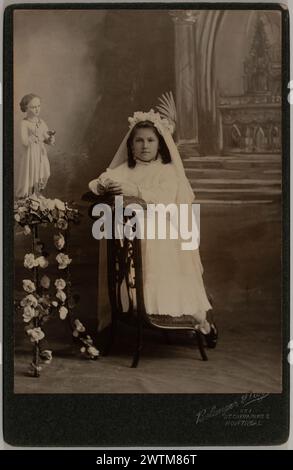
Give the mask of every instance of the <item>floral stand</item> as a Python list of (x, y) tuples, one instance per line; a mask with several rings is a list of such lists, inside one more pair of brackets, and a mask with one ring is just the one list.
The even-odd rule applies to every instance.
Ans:
[[(42, 343), (45, 337), (43, 325), (54, 316), (58, 316), (61, 321), (67, 320), (71, 328), (73, 337), (80, 343), (80, 352), (90, 359), (97, 359), (99, 352), (93, 345), (93, 341), (87, 333), (85, 328), (78, 318), (74, 318), (73, 311), (79, 296), (72, 294), (70, 275), (70, 267), (72, 260), (68, 254), (68, 244), (70, 225), (80, 223), (80, 214), (77, 209), (58, 199), (48, 199), (34, 194), (29, 197), (17, 200), (14, 207), (14, 219), (25, 235), (31, 236), (31, 252), (24, 255), (24, 266), (29, 272), (28, 278), (22, 280), (24, 295), (20, 302), (16, 302), (16, 307), (21, 309), (26, 333), (33, 345), (33, 359), (30, 365), (29, 374), (34, 377), (39, 377), (41, 369), (41, 362), (50, 363), (52, 359), (52, 350), (42, 348)], [(56, 251), (55, 260), (56, 272), (57, 274), (55, 280), (46, 275), (46, 269), (49, 264), (49, 255), (45, 250), (45, 246), (39, 236), (41, 227), (49, 227), (53, 229), (53, 244)]]

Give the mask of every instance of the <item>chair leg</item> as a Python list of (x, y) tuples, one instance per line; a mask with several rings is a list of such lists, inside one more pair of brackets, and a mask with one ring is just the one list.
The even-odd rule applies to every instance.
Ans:
[(215, 323), (210, 323), (210, 332), (206, 335), (205, 336), (205, 340), (208, 348), (213, 349), (216, 347), (218, 339), (218, 329)]
[(131, 368), (136, 368), (138, 365), (140, 357), (140, 353), (142, 349), (142, 326), (140, 321), (139, 321), (137, 329), (136, 350), (135, 348), (135, 350), (132, 363)]
[(208, 359), (208, 357), (204, 348), (203, 338), (203, 334), (198, 330), (195, 330), (196, 334), (197, 341), (200, 353), (203, 361), (207, 361)]

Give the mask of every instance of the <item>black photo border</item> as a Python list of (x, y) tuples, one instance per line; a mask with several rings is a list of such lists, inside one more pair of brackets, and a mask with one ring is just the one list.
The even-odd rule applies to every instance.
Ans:
[[(290, 331), (290, 163), (290, 112), (288, 100), (289, 66), (289, 14), (286, 6), (275, 3), (195, 3), (78, 3), (68, 3), (16, 4), (6, 7), (4, 14), (4, 59), (3, 76), (4, 80), (3, 95), (4, 100), (3, 129), (4, 142), (3, 151), (3, 337), (3, 396), (4, 438), (7, 443), (15, 446), (94, 447), (121, 447), (236, 446), (256, 446), (281, 444), (287, 440), (289, 433), (289, 365), (287, 360)], [(282, 377), (283, 391), (279, 394), (271, 394), (258, 405), (258, 413), (270, 411), (271, 419), (261, 427), (224, 427), (222, 420), (212, 419), (196, 424), (196, 411), (201, 409), (222, 408), (238, 400), (240, 394), (45, 394), (14, 394), (14, 303), (13, 298), (14, 280), (13, 199), (13, 11), (22, 10), (50, 10), (149, 9), (240, 10), (279, 10), (282, 16), (282, 194), (283, 225), (282, 258), (282, 352), (283, 362)]]

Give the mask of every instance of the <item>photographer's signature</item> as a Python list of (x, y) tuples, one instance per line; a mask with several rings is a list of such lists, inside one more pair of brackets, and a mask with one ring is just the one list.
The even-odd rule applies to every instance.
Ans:
[(198, 411), (196, 415), (196, 424), (201, 423), (209, 419), (219, 416), (224, 416), (229, 412), (239, 407), (245, 408), (255, 402), (258, 402), (263, 400), (269, 396), (269, 393), (260, 394), (254, 393), (242, 394), (237, 400), (236, 400), (224, 406), (219, 408), (214, 405), (209, 408), (204, 408)]

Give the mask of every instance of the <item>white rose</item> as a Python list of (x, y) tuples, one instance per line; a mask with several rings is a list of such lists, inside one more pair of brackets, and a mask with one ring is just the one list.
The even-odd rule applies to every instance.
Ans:
[(41, 268), (43, 268), (43, 269), (47, 267), (49, 263), (48, 264), (48, 260), (43, 256), (41, 256), (37, 258), (36, 261)]
[(51, 211), (55, 209), (55, 204), (54, 200), (48, 199), (47, 202), (48, 209)]
[(30, 280), (24, 279), (23, 282), (23, 290), (30, 293), (34, 292), (36, 289), (35, 284)]
[(63, 235), (59, 233), (59, 234), (54, 236), (54, 243), (57, 249), (60, 250), (64, 247), (65, 243), (65, 240)]
[(43, 363), (48, 364), (50, 364), (52, 361), (53, 356), (52, 355), (52, 351), (50, 350), (42, 350), (40, 353), (40, 357)]
[(66, 295), (63, 290), (57, 290), (56, 297), (57, 298), (62, 302), (65, 302), (66, 298)]
[(67, 267), (72, 261), (73, 260), (69, 258), (68, 255), (67, 255), (63, 253), (59, 253), (56, 257), (56, 259), (58, 263), (58, 269), (63, 269), (67, 268)]
[(14, 217), (14, 218), (18, 223), (20, 220), (20, 215), (19, 214), (15, 214)]
[(99, 356), (99, 352), (95, 347), (91, 346), (89, 347), (88, 347), (87, 351), (89, 355), (95, 357)]
[(34, 296), (35, 295), (29, 294), (21, 300), (20, 304), (23, 308), (24, 307), (28, 305), (31, 306), (35, 308), (37, 306), (38, 302), (37, 298)]
[(23, 312), (23, 321), (27, 323), (30, 322), (33, 317), (35, 317), (35, 309), (28, 305), (24, 307)]
[(30, 338), (31, 342), (37, 342), (44, 338), (45, 336), (44, 332), (42, 331), (40, 327), (36, 327), (38, 328), (35, 328), (27, 330), (27, 334), (32, 338)]
[(55, 206), (58, 210), (65, 211), (65, 206), (64, 202), (60, 201), (62, 200), (56, 199), (53, 201), (55, 202)]
[(40, 205), (39, 201), (33, 200), (31, 200), (30, 205), (30, 206), (33, 211), (37, 211)]
[(58, 302), (56, 301), (52, 301), (51, 305), (52, 303), (52, 306), (57, 307), (58, 306)]
[(66, 283), (64, 279), (60, 278), (61, 279), (56, 279), (54, 285), (55, 283), (55, 285), (58, 290), (62, 290), (66, 287)]
[(40, 197), (40, 209), (42, 212), (48, 210), (48, 201), (47, 199), (42, 197), (41, 199)]
[(77, 319), (74, 321), (75, 327), (75, 329), (79, 332), (84, 332), (85, 330), (85, 328), (81, 322)]
[(38, 301), (36, 297), (34, 295), (30, 294), (27, 297), (27, 299), (31, 306), (36, 307), (38, 303)]
[(68, 309), (66, 307), (62, 306), (61, 306), (59, 310), (59, 315), (61, 320), (67, 319), (66, 318), (68, 313)]
[(56, 225), (60, 230), (66, 230), (68, 226), (68, 224), (66, 220), (62, 218), (61, 218), (57, 220)]
[(37, 266), (36, 261), (34, 255), (35, 254), (30, 253), (28, 254), (26, 254), (24, 258), (24, 267), (28, 269), (32, 269), (33, 267)]

